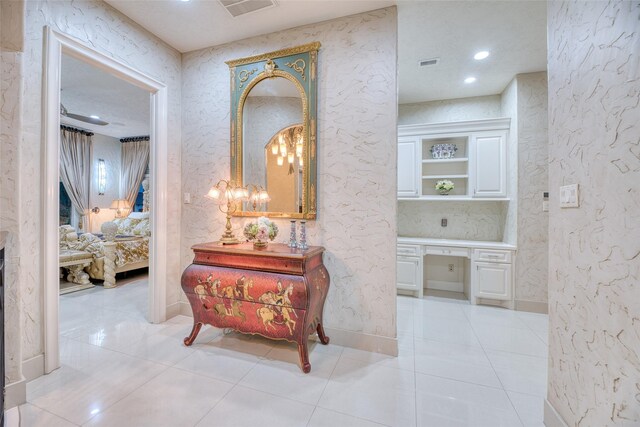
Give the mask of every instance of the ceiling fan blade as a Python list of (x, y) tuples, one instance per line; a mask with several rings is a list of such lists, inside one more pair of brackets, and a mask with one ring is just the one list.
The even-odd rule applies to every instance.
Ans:
[(95, 118), (76, 114), (71, 113), (67, 112), (66, 116), (73, 119), (96, 125), (103, 126), (108, 125), (109, 123), (100, 119)]

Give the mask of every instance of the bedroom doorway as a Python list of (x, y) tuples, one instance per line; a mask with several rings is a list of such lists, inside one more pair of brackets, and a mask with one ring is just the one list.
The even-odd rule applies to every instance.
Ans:
[[(91, 287), (90, 281), (103, 280), (106, 288), (130, 282), (121, 289), (99, 289), (102, 295), (118, 305), (116, 291), (128, 294), (122, 301), (138, 300), (129, 308), (152, 324), (166, 320), (166, 273), (162, 271), (167, 259), (166, 237), (167, 137), (167, 90), (165, 86), (141, 73), (98, 52), (65, 34), (45, 28), (45, 69), (43, 85), (43, 129), (44, 149), (43, 164), (44, 182), (42, 243), (44, 256), (43, 280), (44, 288), (44, 368), (46, 374), (60, 367), (59, 336), (61, 331), (59, 266), (63, 265), (60, 250), (69, 235), (73, 248), (89, 254), (80, 269), (75, 263), (83, 260), (69, 259), (65, 274), (71, 288), (75, 285)], [(71, 215), (65, 228), (60, 228), (60, 195), (62, 190), (72, 200), (75, 210), (84, 213)], [(135, 285), (136, 277), (122, 280), (116, 273), (148, 267), (148, 280)], [(104, 229), (106, 236), (101, 236), (101, 225), (114, 219), (119, 216), (117, 234), (127, 234), (112, 241), (108, 228)], [(79, 157), (86, 158), (84, 172), (68, 159)], [(89, 146), (86, 152), (71, 151), (68, 147)], [(88, 95), (84, 98), (73, 92), (81, 89)], [(109, 108), (108, 104), (127, 106), (123, 108)], [(81, 234), (79, 246), (76, 239), (78, 230)]]

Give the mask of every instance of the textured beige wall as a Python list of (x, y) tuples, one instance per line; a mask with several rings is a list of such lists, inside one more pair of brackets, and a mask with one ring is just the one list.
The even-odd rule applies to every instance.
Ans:
[(398, 111), (399, 115), (398, 120), (398, 125), (403, 125), (446, 122), (483, 119), (502, 117), (501, 112), (501, 99), (500, 95), (491, 95), (487, 96), (464, 98), (424, 102), (422, 103), (400, 104)]
[(509, 166), (508, 171), (507, 188), (508, 194), (511, 199), (506, 208), (506, 217), (505, 221), (503, 241), (512, 244), (517, 244), (517, 240), (518, 190), (518, 91), (517, 79), (515, 76), (501, 95), (501, 111), (503, 116), (511, 118), (507, 144), (507, 157)]
[[(2, 199), (3, 203), (7, 203), (18, 212), (19, 232), (19, 253), (22, 265), (30, 268), (22, 268), (19, 275), (21, 318), (22, 323), (20, 327), (22, 357), (24, 361), (43, 352), (42, 288), (40, 239), (42, 230), (40, 226), (42, 189), (41, 184), (41, 155), (42, 151), (41, 120), (43, 26), (48, 25), (54, 29), (72, 36), (90, 45), (95, 49), (112, 57), (166, 84), (168, 88), (169, 165), (168, 172), (168, 242), (179, 240), (180, 208), (180, 87), (181, 71), (180, 54), (101, 1), (28, 1), (26, 7), (25, 44), (24, 61), (21, 75), (24, 80), (21, 103), (22, 123), (20, 139), (10, 149), (15, 151), (19, 160), (20, 179), (17, 192)], [(178, 257), (170, 258), (164, 272), (168, 278), (167, 303), (178, 302), (180, 270)], [(2, 158), (2, 170), (13, 167), (7, 158)], [(7, 342), (7, 348), (21, 347), (18, 342)], [(15, 333), (12, 328), (8, 333)]]
[(23, 40), (23, 34), (16, 34), (10, 30), (15, 27), (4, 24), (8, 21), (16, 22), (18, 28), (22, 28), (24, 5), (21, 1), (9, 2), (1, 1), (0, 6), (1, 34), (0, 57), (0, 230), (8, 233), (5, 251), (5, 363), (7, 384), (19, 381), (21, 377), (22, 350), (20, 345), (23, 314), (21, 310), (20, 269), (19, 263), (21, 226), (20, 215), (20, 207), (18, 203), (21, 175), (19, 171), (19, 147), (22, 125), (22, 100), (20, 96), (23, 89), (23, 61), (24, 55), (21, 51)]
[[(326, 247), (325, 262), (331, 276), (331, 286), (325, 307), (325, 320), (328, 327), (386, 337), (396, 337), (395, 245), (396, 233), (396, 134), (397, 100), (396, 87), (397, 24), (395, 7), (370, 12), (266, 35), (189, 53), (183, 56), (183, 191), (193, 194), (192, 204), (183, 206), (182, 266), (186, 267), (194, 257), (189, 247), (199, 242), (216, 240), (221, 233), (225, 219), (213, 204), (202, 196), (216, 180), (229, 177), (229, 70), (224, 61), (316, 41), (323, 43), (319, 54), (318, 121), (318, 220), (309, 223), (309, 243)], [(289, 222), (281, 219), (279, 242), (288, 240)], [(238, 231), (246, 221), (237, 217), (233, 222)]]
[[(484, 241), (502, 241), (504, 229), (506, 210), (508, 203), (504, 202), (480, 201), (467, 202), (413, 201), (398, 201), (398, 232), (399, 236), (435, 238), (473, 240)], [(448, 222), (447, 227), (441, 227), (441, 218), (447, 218)]]
[[(549, 318), (550, 322), (548, 400), (570, 426), (640, 426), (640, 102), (640, 3), (636, 1), (588, 2), (558, 2), (549, 2), (548, 18), (550, 183), (551, 197), (549, 229)], [(559, 209), (558, 188), (567, 184), (580, 184), (580, 209)]]
[(547, 72), (539, 72), (517, 75), (517, 181), (517, 256), (515, 266), (516, 277), (515, 282), (515, 299), (519, 302), (523, 301), (541, 303), (538, 309), (543, 310), (548, 300), (548, 226), (549, 220), (548, 213), (542, 211), (543, 193), (548, 190), (548, 141)]

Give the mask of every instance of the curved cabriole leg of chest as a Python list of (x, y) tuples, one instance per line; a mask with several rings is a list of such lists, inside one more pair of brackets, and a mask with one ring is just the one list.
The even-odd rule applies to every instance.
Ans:
[(329, 344), (330, 338), (325, 334), (322, 323), (317, 324), (317, 333), (321, 343), (325, 345)]
[(194, 325), (190, 334), (190, 335), (183, 340), (185, 345), (190, 347), (195, 340), (200, 330), (203, 325), (201, 322), (194, 321)]

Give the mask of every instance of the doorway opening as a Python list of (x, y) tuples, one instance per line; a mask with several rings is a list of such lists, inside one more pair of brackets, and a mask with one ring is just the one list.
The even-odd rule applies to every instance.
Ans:
[[(95, 133), (87, 128), (94, 122), (104, 121), (97, 115), (89, 111), (71, 111), (66, 107), (62, 107), (65, 95), (61, 96), (64, 66), (65, 62), (93, 68), (97, 79), (114, 79), (130, 86), (131, 90), (146, 93), (145, 106), (148, 130), (148, 214), (142, 216), (148, 216), (148, 253), (149, 285), (146, 294), (146, 317), (149, 322), (160, 323), (166, 319), (166, 274), (161, 270), (166, 265), (167, 253), (166, 232), (167, 228), (166, 173), (167, 167), (167, 90), (165, 85), (130, 67), (100, 53), (88, 46), (62, 33), (45, 28), (45, 71), (43, 81), (43, 137), (44, 141), (43, 160), (43, 223), (42, 251), (44, 255), (43, 277), (44, 291), (44, 351), (45, 373), (49, 373), (60, 366), (59, 349), (60, 317), (60, 234), (60, 166), (62, 138), (61, 127), (61, 116), (66, 121), (79, 118), (85, 133)], [(80, 212), (69, 226), (74, 229), (73, 224), (85, 234), (99, 233), (95, 226), (100, 221), (97, 216), (103, 209), (90, 211), (93, 206), (75, 210)], [(127, 198), (126, 185), (118, 188), (118, 198), (111, 201), (103, 215), (111, 214), (110, 207), (118, 210), (118, 214), (127, 216), (135, 203), (123, 204), (123, 200), (131, 199), (135, 202), (138, 190), (135, 184), (137, 178), (132, 180), (132, 196)], [(86, 167), (96, 163), (95, 184), (97, 193), (101, 193), (107, 170), (106, 164), (101, 166), (103, 158), (92, 159), (89, 153)], [(140, 166), (137, 173), (146, 175), (147, 167)], [(120, 176), (120, 181), (127, 181), (125, 174)], [(65, 186), (68, 193), (73, 191), (69, 186)], [(77, 275), (84, 275), (81, 268)], [(91, 197), (85, 203), (90, 206)], [(129, 135), (136, 138), (142, 135)], [(89, 193), (92, 187), (88, 182)], [(94, 218), (94, 227), (90, 224)]]

